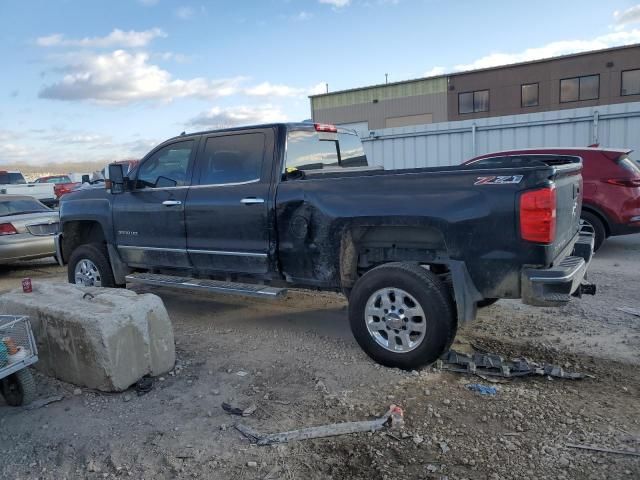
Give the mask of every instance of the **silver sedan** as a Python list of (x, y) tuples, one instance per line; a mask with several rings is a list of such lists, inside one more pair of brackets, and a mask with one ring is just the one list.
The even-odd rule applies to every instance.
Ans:
[(0, 264), (5, 264), (20, 260), (27, 260), (55, 256), (54, 235), (58, 232), (59, 220), (59, 213), (48, 208), (33, 197), (27, 196), (2, 194), (0, 198)]

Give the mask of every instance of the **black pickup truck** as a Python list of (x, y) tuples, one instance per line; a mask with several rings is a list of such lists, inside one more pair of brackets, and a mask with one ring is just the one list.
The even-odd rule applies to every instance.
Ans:
[(543, 156), (528, 166), (499, 165), (490, 169), (461, 166), (388, 171), (368, 165), (359, 137), (350, 131), (323, 124), (289, 123), (193, 133), (169, 139), (151, 151), (127, 177), (120, 165), (110, 165), (106, 188), (90, 188), (65, 195), (60, 207), (61, 225), (57, 245), (59, 261), (68, 263), (68, 278), (71, 283), (109, 287), (137, 283), (275, 298), (289, 286), (343, 292), (348, 298), (351, 329), (361, 347), (375, 360), (387, 366), (414, 368), (434, 362), (452, 344), (458, 324), (475, 319), (477, 308), (501, 298), (519, 298), (533, 305), (558, 305), (583, 292), (594, 291), (583, 279), (592, 255), (593, 235), (579, 231), (582, 194), (581, 163), (578, 157)]

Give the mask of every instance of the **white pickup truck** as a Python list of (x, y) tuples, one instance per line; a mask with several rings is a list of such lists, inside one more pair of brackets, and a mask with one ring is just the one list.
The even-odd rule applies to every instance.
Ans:
[(54, 190), (54, 184), (50, 183), (27, 183), (23, 175), (20, 171), (10, 171), (0, 170), (0, 194), (28, 195), (35, 198), (46, 205), (51, 206), (55, 205), (57, 201)]

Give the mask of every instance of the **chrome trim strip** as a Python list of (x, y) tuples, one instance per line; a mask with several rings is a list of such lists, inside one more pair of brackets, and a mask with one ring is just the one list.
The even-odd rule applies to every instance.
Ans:
[(248, 257), (267, 258), (268, 254), (264, 253), (245, 252), (229, 251), (203, 250), (197, 249), (181, 249), (171, 248), (149, 247), (122, 245), (118, 245), (118, 249), (144, 250), (157, 251), (163, 251), (179, 253), (184, 253), (205, 254), (209, 255), (232, 256)]
[(260, 182), (262, 180), (259, 178), (256, 179), (248, 180), (249, 181), (235, 182), (219, 184), (210, 184), (196, 185), (192, 185), (191, 188), (196, 189), (198, 189), (210, 187), (216, 187), (235, 186), (251, 184)]
[(187, 253), (186, 249), (169, 248), (153, 247), (134, 246), (126, 245), (118, 245), (117, 248), (120, 249), (141, 250), (160, 251), (180, 253)]
[(206, 250), (192, 249), (188, 249), (188, 253), (206, 254), (211, 255), (230, 256), (253, 257), (266, 258), (268, 255), (265, 253), (243, 252), (229, 251), (218, 251)]

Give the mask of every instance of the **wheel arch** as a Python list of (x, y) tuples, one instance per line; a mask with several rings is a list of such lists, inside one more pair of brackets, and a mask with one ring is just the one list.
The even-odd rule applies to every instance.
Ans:
[(403, 226), (387, 225), (371, 227), (356, 227), (348, 229), (343, 233), (340, 248), (340, 281), (343, 292), (349, 292), (358, 279), (365, 273), (379, 265), (396, 262), (413, 262), (423, 265), (428, 265), (433, 272), (442, 276), (451, 291), (456, 307), (456, 320), (463, 323), (475, 319), (477, 311), (476, 302), (483, 298), (476, 288), (463, 261), (450, 259), (442, 230), (432, 226)]
[(611, 230), (610, 223), (607, 216), (601, 210), (594, 206), (589, 204), (583, 204), (582, 210), (590, 213), (594, 215), (599, 218), (602, 222), (606, 233), (606, 237), (609, 237), (611, 234)]
[(73, 220), (63, 223), (61, 230), (62, 237), (61, 244), (61, 252), (64, 259), (69, 259), (73, 251), (80, 245), (91, 243), (97, 243), (106, 244), (107, 240), (103, 226), (97, 220)]

